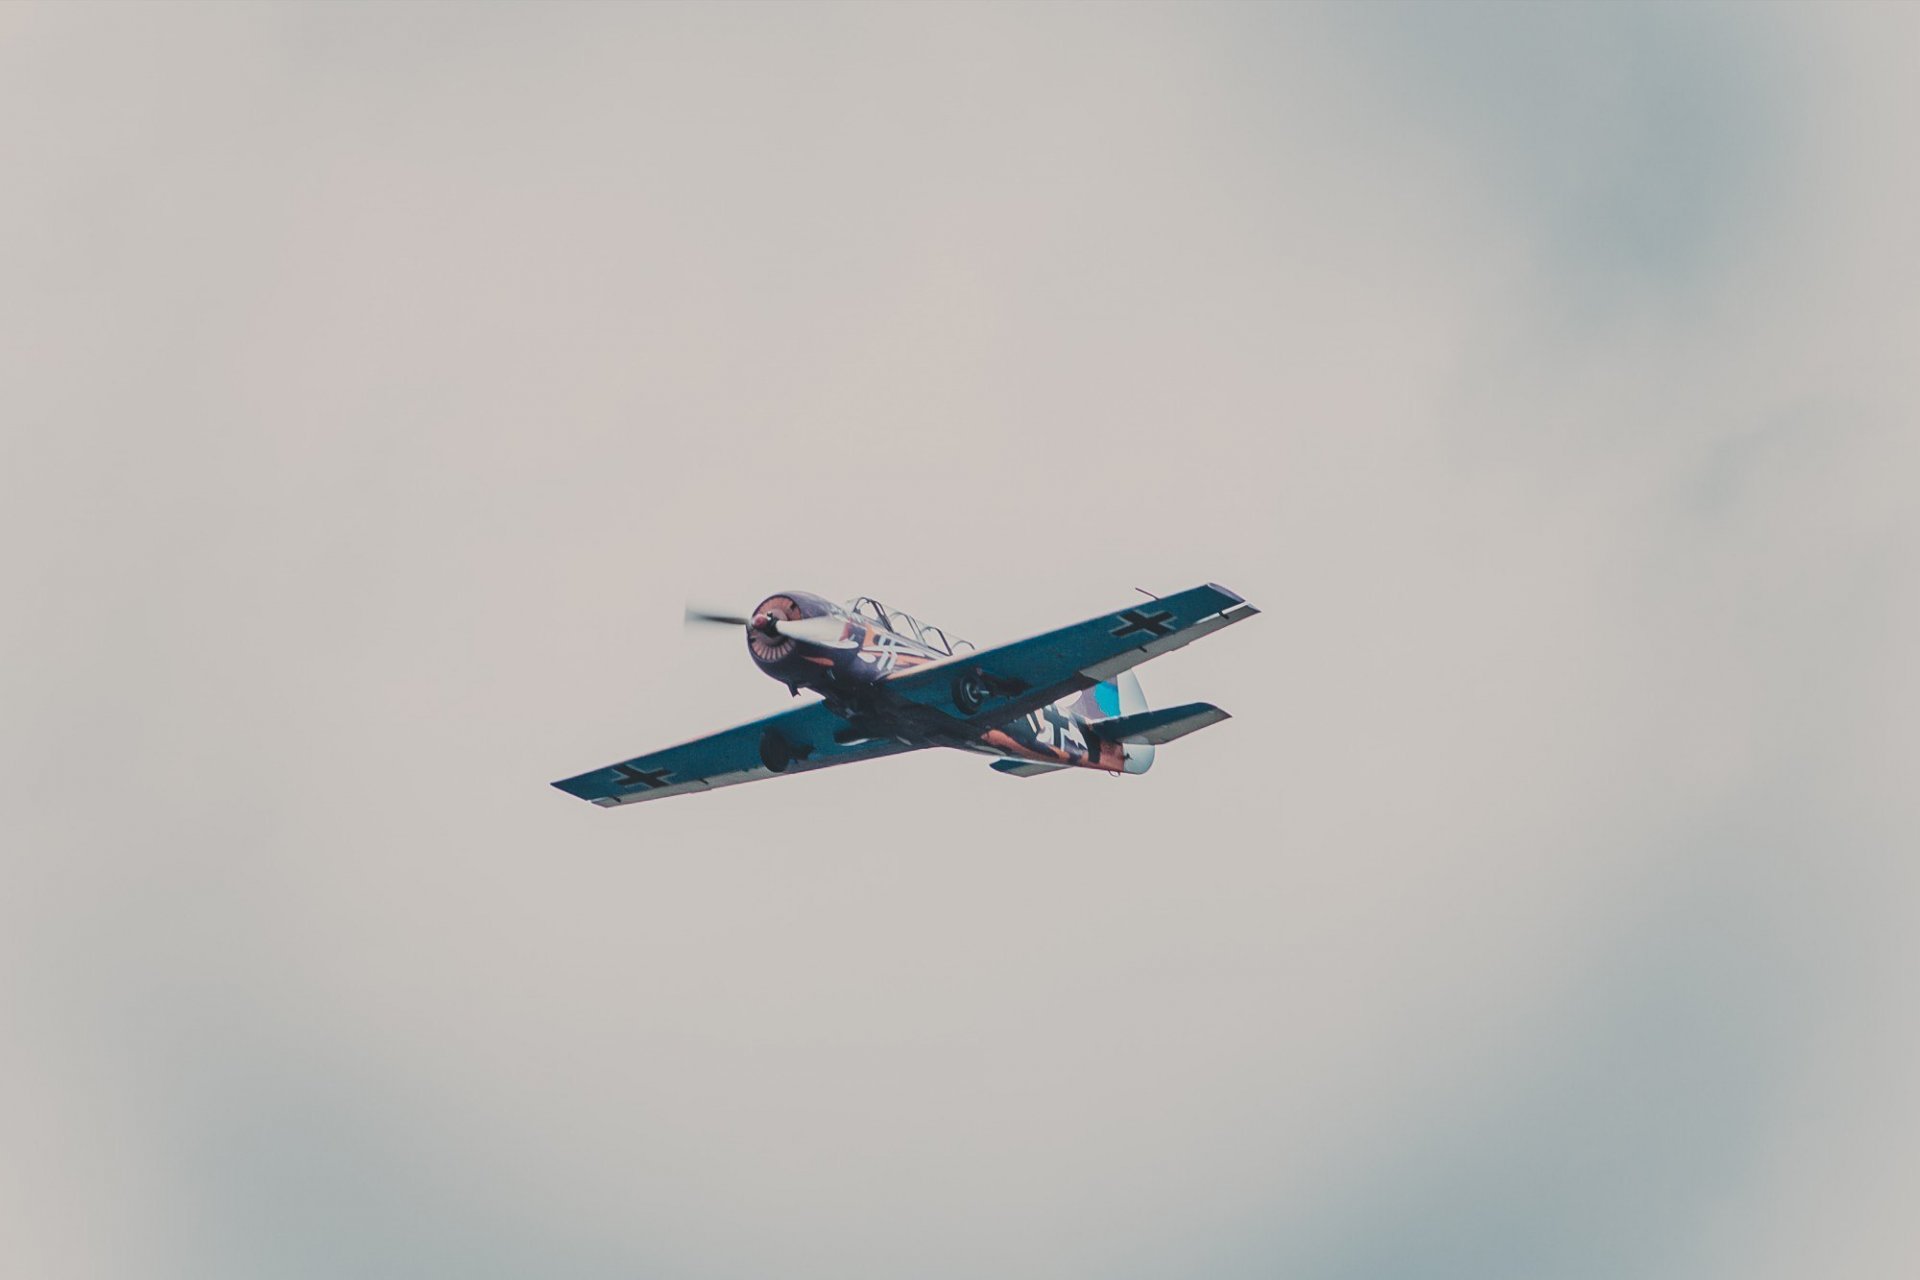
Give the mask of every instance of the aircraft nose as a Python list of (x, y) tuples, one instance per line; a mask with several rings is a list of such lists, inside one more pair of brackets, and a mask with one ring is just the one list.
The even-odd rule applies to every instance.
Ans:
[(858, 647), (855, 643), (845, 639), (845, 626), (841, 619), (832, 617), (815, 617), (798, 619), (778, 619), (774, 625), (781, 636), (828, 648)]

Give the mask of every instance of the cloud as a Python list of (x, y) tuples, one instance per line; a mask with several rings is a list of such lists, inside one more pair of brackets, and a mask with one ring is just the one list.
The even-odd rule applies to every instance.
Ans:
[[(12, 11), (0, 143), (25, 196), (0, 212), (12, 462), (7, 764), (25, 799), (9, 820), (6, 982), (19, 1015), (0, 1074), (33, 1161), (30, 1226), (7, 1248), (45, 1274), (181, 1273), (1107, 1274), (1164, 1269), (1756, 1274), (1903, 1255), (1895, 1158), (1915, 1049), (1905, 1031), (1912, 637), (1907, 189), (1895, 180), (1911, 90), (1879, 20), (1700, 10), (821, 9), (799, 12), (636, 9)], [(1153, 700), (1217, 699), (1236, 720), (1167, 752), (1148, 780), (1007, 783), (967, 760), (921, 755), (616, 815), (558, 803), (546, 779), (764, 712), (785, 695), (676, 629), (685, 593), (719, 605), (782, 586), (876, 595), (986, 642), (1099, 610), (1130, 590), (1213, 579), (1246, 592), (1267, 614), (1142, 673)]]

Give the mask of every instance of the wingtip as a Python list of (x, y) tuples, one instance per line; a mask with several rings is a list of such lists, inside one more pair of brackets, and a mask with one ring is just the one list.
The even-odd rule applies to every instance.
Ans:
[(586, 783), (595, 775), (587, 774), (554, 781), (549, 784), (553, 788), (577, 799), (597, 802), (594, 792)]
[(1222, 614), (1236, 620), (1251, 616), (1261, 611), (1247, 601), (1242, 595), (1218, 583), (1207, 583), (1207, 589), (1217, 593), (1229, 602), (1218, 611)]

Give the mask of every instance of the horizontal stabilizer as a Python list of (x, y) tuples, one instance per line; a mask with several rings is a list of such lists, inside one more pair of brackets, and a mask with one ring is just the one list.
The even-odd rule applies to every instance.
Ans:
[(1159, 745), (1167, 743), (1229, 718), (1229, 714), (1217, 707), (1207, 703), (1194, 703), (1118, 717), (1087, 722), (1087, 731), (1106, 741), (1138, 744)]
[(1070, 766), (1049, 764), (1041, 762), (1011, 759), (1000, 759), (993, 762), (991, 767), (998, 772), (1017, 777), (1030, 777), (1049, 773), (1066, 771)]

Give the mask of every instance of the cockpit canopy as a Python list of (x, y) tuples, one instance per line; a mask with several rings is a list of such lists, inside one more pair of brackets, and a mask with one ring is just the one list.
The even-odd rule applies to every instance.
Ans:
[(947, 634), (939, 628), (922, 623), (902, 611), (889, 609), (871, 597), (859, 597), (845, 606), (848, 613), (863, 620), (876, 623), (887, 630), (943, 654), (948, 655), (977, 648), (970, 642)]

